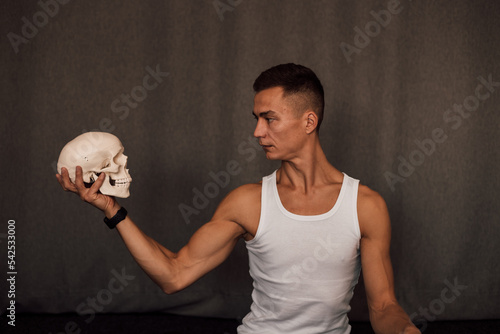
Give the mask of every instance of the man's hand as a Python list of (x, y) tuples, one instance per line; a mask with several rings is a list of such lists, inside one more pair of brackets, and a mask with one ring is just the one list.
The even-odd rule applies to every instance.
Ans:
[(92, 185), (90, 188), (86, 188), (84, 184), (81, 166), (76, 166), (75, 184), (70, 180), (68, 171), (65, 167), (61, 168), (61, 175), (56, 173), (56, 177), (62, 188), (66, 191), (72, 192), (76, 194), (84, 201), (92, 205), (105, 213), (105, 215), (109, 218), (113, 217), (119, 209), (120, 207), (114, 198), (100, 193), (99, 190), (105, 179), (105, 174), (101, 173), (96, 181)]

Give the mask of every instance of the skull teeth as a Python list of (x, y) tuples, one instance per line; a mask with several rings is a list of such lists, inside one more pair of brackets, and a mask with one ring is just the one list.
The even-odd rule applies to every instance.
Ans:
[(112, 186), (116, 186), (118, 187), (123, 186), (129, 184), (132, 180), (131, 178), (113, 179), (110, 178), (109, 181)]

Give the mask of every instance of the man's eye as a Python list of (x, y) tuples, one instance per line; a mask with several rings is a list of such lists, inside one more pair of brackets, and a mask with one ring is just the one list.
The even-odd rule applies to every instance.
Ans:
[(266, 121), (269, 123), (275, 120), (272, 118), (266, 118)]

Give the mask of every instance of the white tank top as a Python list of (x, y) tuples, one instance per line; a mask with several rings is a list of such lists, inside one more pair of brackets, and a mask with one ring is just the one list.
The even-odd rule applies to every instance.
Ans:
[(360, 273), (360, 232), (357, 214), (357, 197), (359, 181), (344, 174), (343, 181), (338, 199), (330, 210), (323, 214), (306, 216), (294, 214), (286, 210), (280, 200), (277, 188), (276, 172), (263, 178), (260, 221), (255, 237), (246, 243), (249, 255), (250, 274), (254, 281), (253, 286), (251, 311), (246, 315), (238, 329), (239, 334), (250, 334), (284, 333), (289, 334), (350, 333), (347, 314), (350, 310), (349, 304)]

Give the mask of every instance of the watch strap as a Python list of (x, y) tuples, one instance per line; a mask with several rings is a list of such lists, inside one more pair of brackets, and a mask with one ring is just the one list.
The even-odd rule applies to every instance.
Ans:
[(121, 207), (113, 217), (109, 219), (106, 217), (105, 216), (104, 221), (109, 228), (110, 229), (112, 229), (116, 227), (116, 225), (117, 225), (126, 218), (127, 214), (127, 210), (123, 207)]

